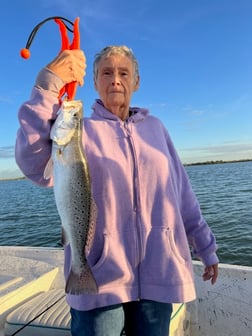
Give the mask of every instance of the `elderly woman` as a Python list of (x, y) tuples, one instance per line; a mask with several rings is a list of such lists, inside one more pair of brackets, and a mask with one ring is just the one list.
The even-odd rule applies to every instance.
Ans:
[[(215, 238), (201, 213), (199, 204), (193, 192), (186, 173), (167, 131), (161, 122), (144, 108), (130, 107), (130, 102), (133, 92), (138, 89), (140, 80), (137, 61), (131, 50), (125, 46), (109, 46), (97, 54), (94, 63), (94, 85), (100, 97), (94, 103), (92, 117), (84, 119), (83, 130), (83, 147), (87, 156), (91, 175), (93, 196), (98, 209), (96, 228), (94, 239), (87, 257), (99, 288), (98, 294), (67, 295), (67, 301), (71, 309), (71, 335), (110, 336), (120, 336), (124, 329), (125, 335), (164, 336), (169, 335), (169, 325), (173, 302), (187, 302), (195, 299), (195, 292), (191, 256), (189, 246), (191, 245), (194, 256), (202, 260), (205, 266), (203, 280), (210, 280), (214, 285), (218, 274), (218, 261)], [(19, 111), (20, 128), (17, 135), (16, 150), (16, 160), (24, 174), (35, 183), (46, 186), (53, 186), (53, 180), (48, 181), (43, 178), (44, 170), (51, 154), (50, 130), (59, 108), (58, 95), (61, 88), (67, 83), (76, 81), (82, 86), (85, 73), (85, 56), (81, 50), (72, 50), (63, 52), (39, 72), (30, 100), (22, 105)], [(65, 272), (66, 278), (70, 270), (70, 248), (67, 244), (65, 248)]]

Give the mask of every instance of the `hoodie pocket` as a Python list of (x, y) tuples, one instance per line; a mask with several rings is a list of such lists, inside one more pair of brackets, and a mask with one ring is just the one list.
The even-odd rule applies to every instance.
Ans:
[(127, 260), (125, 254), (124, 250), (119, 244), (115, 244), (115, 238), (108, 233), (104, 233), (104, 243), (102, 253), (96, 263), (92, 266), (92, 270), (94, 274), (96, 280), (99, 286), (104, 286), (108, 285), (108, 287), (119, 285), (126, 282), (131, 278), (130, 273), (130, 268)]
[(166, 227), (153, 227), (148, 236), (146, 244), (146, 250), (145, 257), (141, 265), (141, 273), (143, 276), (143, 280), (145, 283), (149, 283), (161, 285), (178, 284), (182, 283), (188, 276), (188, 267), (190, 268), (187, 262), (189, 257), (188, 253), (189, 249), (187, 245), (182, 243), (184, 246), (177, 246), (174, 238), (173, 231)]
[(100, 257), (92, 268), (95, 272), (96, 269), (98, 269), (102, 266), (105, 261), (108, 254), (109, 246), (109, 238), (107, 234), (105, 232), (104, 235), (104, 243), (101, 256)]

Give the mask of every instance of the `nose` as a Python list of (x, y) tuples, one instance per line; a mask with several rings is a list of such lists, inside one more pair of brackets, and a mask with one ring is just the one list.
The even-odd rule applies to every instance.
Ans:
[(111, 83), (113, 86), (117, 86), (120, 85), (120, 80), (118, 75), (116, 74), (115, 74), (112, 79)]

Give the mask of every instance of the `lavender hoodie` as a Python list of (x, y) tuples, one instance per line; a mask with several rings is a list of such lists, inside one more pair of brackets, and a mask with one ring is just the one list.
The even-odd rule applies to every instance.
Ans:
[[(100, 100), (94, 103), (92, 117), (84, 119), (83, 144), (88, 160), (91, 174), (93, 195), (98, 208), (97, 225), (93, 244), (88, 254), (88, 260), (99, 286), (99, 295), (67, 295), (67, 300), (70, 306), (80, 311), (140, 299), (146, 299), (164, 302), (186, 302), (195, 299), (192, 263), (189, 245), (192, 246), (193, 254), (206, 265), (218, 263), (215, 238), (209, 227), (202, 216), (198, 202), (194, 194), (186, 173), (167, 131), (158, 119), (150, 115), (146, 109), (132, 108), (132, 115), (127, 121), (123, 121), (105, 109)], [(45, 186), (53, 186), (53, 180), (47, 181), (43, 179), (43, 172), (51, 153), (50, 129), (59, 107), (57, 97), (50, 91), (34, 87), (30, 100), (22, 105), (19, 111), (20, 128), (17, 133), (16, 150), (16, 160), (23, 173), (35, 183)], [(65, 246), (65, 276), (69, 274), (71, 255), (70, 246)]]

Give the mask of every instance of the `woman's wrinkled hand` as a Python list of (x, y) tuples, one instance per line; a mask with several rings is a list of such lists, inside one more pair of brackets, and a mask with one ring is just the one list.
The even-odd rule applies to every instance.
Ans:
[(71, 50), (65, 50), (60, 53), (54, 60), (47, 65), (47, 68), (56, 74), (66, 84), (73, 82), (77, 82), (81, 87), (84, 83), (84, 77), (86, 73), (86, 59), (85, 55), (83, 51), (78, 49)]
[(203, 276), (203, 280), (206, 281), (211, 279), (211, 283), (214, 284), (215, 284), (216, 281), (218, 276), (218, 263), (210, 266), (206, 266), (204, 270)]

